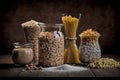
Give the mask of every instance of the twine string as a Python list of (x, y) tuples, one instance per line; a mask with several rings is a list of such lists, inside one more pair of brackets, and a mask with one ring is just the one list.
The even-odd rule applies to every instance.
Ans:
[(69, 37), (65, 37), (66, 40), (76, 40), (78, 38), (75, 37), (71, 38)]

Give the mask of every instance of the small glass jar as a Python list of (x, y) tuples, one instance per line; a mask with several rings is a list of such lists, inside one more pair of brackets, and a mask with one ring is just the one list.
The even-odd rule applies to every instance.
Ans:
[(79, 57), (82, 62), (89, 63), (100, 58), (101, 58), (101, 51), (99, 43), (99, 39), (100, 35), (96, 36), (87, 36), (79, 35), (80, 37), (81, 42), (80, 40), (79, 52), (81, 52), (79, 54), (81, 55)]
[(64, 37), (62, 32), (61, 31), (62, 24), (40, 24), (42, 23), (38, 24), (41, 26), (42, 30), (42, 31), (39, 35), (39, 65), (46, 66), (46, 67), (49, 66), (55, 66), (62, 65), (64, 62)]
[(26, 65), (31, 63), (33, 59), (33, 55), (32, 44), (30, 43), (22, 43), (24, 44), (17, 42), (14, 43), (14, 48), (12, 52), (12, 59), (15, 65)]

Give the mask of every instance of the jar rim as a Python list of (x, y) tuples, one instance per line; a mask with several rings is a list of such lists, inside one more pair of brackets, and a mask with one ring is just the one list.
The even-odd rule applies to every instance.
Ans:
[(62, 13), (62, 16), (68, 15), (66, 16), (72, 15), (70, 16), (75, 17), (79, 19), (80, 20), (82, 13), (78, 12), (80, 13)]
[(63, 24), (61, 23), (54, 23), (56, 24), (52, 23), (47, 23), (39, 22), (38, 24), (41, 28), (42, 32), (47, 31), (55, 31), (53, 30), (61, 31), (61, 29), (63, 26)]
[(38, 22), (38, 25), (42, 27), (47, 25), (45, 24), (47, 23), (40, 22)]
[(54, 23), (56, 24), (50, 23), (52, 24), (48, 23), (39, 22), (38, 25), (42, 27), (59, 27), (57, 26), (62, 27), (63, 25), (63, 23)]
[[(87, 35), (89, 36), (84, 36), (87, 37), (96, 37), (92, 35)], [(79, 37), (83, 37), (82, 33), (81, 35), (80, 33)], [(100, 37), (102, 35), (100, 34), (97, 36)]]
[(19, 42), (14, 42), (13, 45), (19, 47), (29, 47), (33, 46), (32, 43), (28, 42), (23, 42), (25, 43)]

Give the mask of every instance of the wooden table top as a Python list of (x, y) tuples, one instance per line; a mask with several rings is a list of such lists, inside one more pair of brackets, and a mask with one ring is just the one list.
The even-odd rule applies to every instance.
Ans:
[[(21, 71), (26, 67), (22, 66), (16, 66), (11, 62), (13, 61), (7, 60), (5, 61), (9, 61), (9, 63), (5, 62), (7, 63), (3, 63), (2, 58), (0, 58), (0, 77), (120, 77), (120, 68), (108, 69), (91, 69), (85, 66), (84, 67), (79, 65), (75, 65), (73, 66), (80, 68), (78, 67), (82, 67), (85, 69), (76, 71), (73, 70), (72, 72), (68, 70), (69, 71), (63, 71), (65, 70), (61, 71), (52, 71), (36, 70), (31, 71), (33, 72), (27, 71), (23, 71), (25, 72)], [(104, 57), (110, 57), (118, 61), (120, 61), (120, 56), (116, 55), (112, 56), (114, 55), (104, 55)], [(10, 59), (10, 55), (9, 58), (5, 58), (8, 59)], [(48, 67), (44, 69), (50, 68)]]

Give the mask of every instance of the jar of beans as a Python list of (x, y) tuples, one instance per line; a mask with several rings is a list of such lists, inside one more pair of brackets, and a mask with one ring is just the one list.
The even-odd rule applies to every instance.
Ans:
[(39, 23), (39, 25), (42, 29), (42, 31), (39, 35), (39, 65), (46, 66), (46, 67), (49, 66), (55, 66), (62, 65), (64, 62), (64, 36), (62, 32), (61, 31), (61, 26), (62, 28), (63, 24), (51, 24)]
[(98, 59), (101, 58), (101, 51), (99, 43), (99, 39), (100, 35), (98, 32), (91, 29), (88, 29), (84, 31), (80, 34), (80, 41), (79, 50), (79, 54), (80, 56), (79, 57), (82, 62), (87, 62), (85, 63), (93, 62), (93, 61)]

